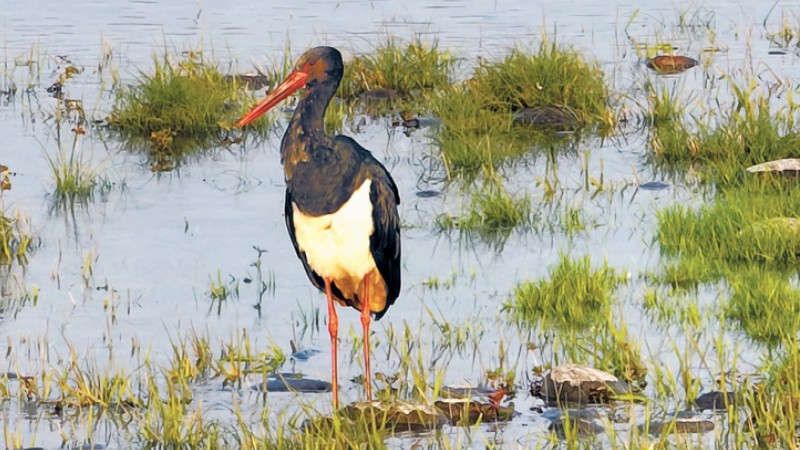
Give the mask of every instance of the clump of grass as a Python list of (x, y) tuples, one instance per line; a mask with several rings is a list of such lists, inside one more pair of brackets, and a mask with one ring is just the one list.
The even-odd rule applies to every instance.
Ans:
[(561, 148), (570, 145), (573, 139), (568, 136), (557, 136), (548, 131), (529, 129), (514, 126), (510, 113), (499, 113), (483, 107), (483, 102), (479, 99), (464, 86), (454, 86), (443, 91), (430, 102), (442, 125), (435, 138), (443, 165), (450, 179), (462, 176), (469, 178), (482, 171), (490, 174), (512, 162), (517, 161), (536, 148)]
[[(193, 329), (191, 335), (186, 339), (181, 339), (176, 342), (171, 341), (171, 345), (173, 354), (170, 367), (163, 371), (168, 381), (173, 384), (185, 384), (200, 379), (206, 379), (210, 377), (214, 360), (210, 344), (207, 337), (198, 335)], [(188, 340), (191, 345), (187, 345)]]
[(597, 66), (588, 62), (578, 52), (546, 40), (541, 43), (537, 52), (531, 55), (515, 49), (501, 62), (482, 62), (476, 70), (475, 74), (467, 83), (468, 89), (484, 102), (483, 106), (492, 110), (504, 112), (512, 112), (525, 108), (554, 105), (565, 107), (573, 111), (582, 122), (614, 125), (608, 108), (609, 92), (605, 84), (603, 73)]
[(212, 301), (217, 302), (223, 302), (232, 296), (237, 297), (239, 296), (239, 291), (238, 282), (231, 277), (231, 281), (227, 284), (223, 279), (220, 270), (217, 270), (216, 277), (209, 276), (209, 286), (207, 294)]
[(191, 397), (187, 397), (187, 392), (180, 386), (174, 386), (168, 383), (165, 390), (159, 388), (155, 377), (148, 378), (147, 390), (149, 401), (137, 424), (138, 428), (136, 434), (137, 441), (141, 442), (145, 448), (236, 448), (241, 447), (241, 443), (233, 433), (217, 421), (205, 418), (202, 409), (202, 405), (190, 405)]
[(536, 281), (525, 281), (517, 285), (513, 290), (510, 298), (503, 308), (518, 322), (527, 325), (540, 325), (544, 329), (580, 330), (605, 321), (615, 300), (614, 290), (626, 279), (605, 263), (601, 267), (594, 269), (588, 256), (574, 261), (563, 254), (558, 264), (551, 268), (549, 278)]
[(452, 82), (453, 74), (457, 61), (450, 51), (441, 51), (435, 43), (427, 44), (417, 39), (404, 47), (390, 36), (370, 54), (355, 57), (346, 63), (344, 75), (337, 94), (345, 100), (352, 100), (369, 91), (379, 89), (394, 91), (398, 96), (405, 99), (418, 98), (449, 86)]
[(690, 131), (690, 126), (683, 117), (678, 117), (682, 112), (679, 106), (672, 105), (672, 98), (663, 98), (654, 103), (652, 113), (655, 117), (666, 119), (666, 126), (657, 126), (651, 138), (651, 145), (658, 160), (671, 166), (685, 167), (691, 164), (699, 166), (702, 178), (723, 186), (737, 184), (740, 180), (743, 169), (752, 165), (776, 159), (795, 157), (800, 141), (800, 134), (794, 128), (798, 107), (789, 98), (789, 106), (775, 112), (771, 109), (769, 97), (757, 93), (758, 84), (754, 81), (745, 87), (730, 83), (736, 102), (734, 107), (720, 116), (709, 115), (709, 124), (694, 121), (695, 131)]
[(795, 341), (800, 330), (800, 289), (794, 288), (785, 277), (763, 268), (751, 267), (740, 271), (729, 279), (733, 293), (725, 309), (725, 317), (738, 323), (744, 332), (752, 339), (772, 347), (790, 341)]
[[(236, 77), (227, 76), (200, 52), (191, 52), (183, 59), (175, 61), (167, 54), (154, 58), (153, 72), (149, 74), (142, 73), (137, 83), (120, 89), (113, 109), (107, 121), (111, 129), (135, 143), (142, 144), (146, 143), (155, 159), (173, 158), (194, 151), (208, 148), (220, 142), (232, 126), (256, 100), (254, 96), (244, 90), (243, 83)], [(253, 123), (251, 129), (263, 134), (270, 130), (270, 122), (265, 119)]]
[(768, 181), (766, 190), (764, 182), (755, 179), (735, 188), (722, 189), (713, 203), (696, 208), (677, 205), (658, 212), (659, 229), (658, 238), (662, 253), (670, 259), (663, 274), (657, 278), (677, 288), (696, 288), (701, 284), (725, 279), (732, 292), (731, 300), (724, 310), (725, 317), (739, 325), (746, 334), (754, 340), (773, 347), (796, 335), (798, 329), (794, 324), (800, 317), (800, 298), (789, 280), (797, 274), (797, 263), (800, 259), (800, 222), (796, 219), (800, 214), (799, 187), (794, 183)]
[(685, 115), (687, 110), (687, 106), (684, 99), (679, 96), (679, 89), (674, 86), (671, 88), (665, 85), (660, 86), (660, 89), (653, 84), (649, 82), (645, 84), (645, 93), (647, 97), (648, 108), (645, 112), (645, 117), (648, 123), (656, 127), (669, 127), (682, 126)]
[(473, 191), (469, 207), (460, 218), (444, 214), (437, 216), (435, 220), (437, 228), (441, 231), (448, 231), (456, 229), (469, 233), (474, 233), (489, 240), (504, 239), (515, 229), (532, 225), (533, 221), (531, 200), (528, 195), (516, 196), (508, 192), (500, 182), (487, 182), (482, 189)]
[[(15, 272), (18, 267), (24, 272), (28, 262), (28, 255), (34, 251), (38, 245), (38, 240), (34, 235), (28, 216), (17, 209), (6, 211), (0, 194), (0, 313), (10, 317), (15, 316), (21, 307), (29, 303), (38, 303), (39, 291), (38, 286), (28, 286), (24, 280), (24, 276), (18, 276)], [(0, 399), (2, 399), (3, 386), (0, 386)]]
[(787, 186), (780, 189), (765, 192), (757, 187), (746, 189), (737, 189), (724, 193), (712, 204), (695, 209), (682, 205), (673, 206), (657, 213), (659, 223), (658, 240), (664, 253), (669, 256), (692, 257), (703, 258), (706, 266), (712, 269), (722, 263), (738, 262), (767, 264), (776, 267), (792, 267), (800, 258), (800, 224), (791, 219), (800, 216), (800, 201), (798, 195), (798, 187)]
[[(248, 441), (260, 443), (258, 448), (270, 448), (287, 449), (298, 448), (318, 450), (333, 449), (372, 448), (379, 449), (387, 447), (386, 439), (394, 434), (394, 429), (381, 414), (373, 411), (353, 413), (349, 416), (342, 412), (329, 417), (314, 414), (304, 423), (301, 430), (295, 430), (281, 425), (265, 424), (266, 430), (266, 436), (259, 436), (243, 424), (241, 431)], [(281, 419), (291, 422), (300, 421), (297, 417), (285, 417)]]
[[(60, 407), (68, 408), (97, 407), (101, 408), (120, 407), (136, 407), (141, 406), (142, 402), (133, 388), (130, 375), (122, 372), (114, 373), (108, 373), (96, 368), (83, 369), (79, 367), (75, 361), (71, 361), (70, 365), (63, 373), (56, 375), (55, 382), (61, 392)], [(74, 350), (71, 350), (73, 358), (75, 355)]]
[(800, 429), (800, 349), (796, 340), (787, 346), (781, 358), (769, 360), (766, 367), (768, 376), (765, 382), (757, 384), (745, 398), (751, 414), (747, 424), (757, 441), (762, 447), (779, 448), (797, 448), (800, 437), (797, 433)]
[(481, 62), (473, 77), (461, 85), (442, 90), (431, 101), (433, 112), (441, 121), (441, 130), (436, 138), (448, 173), (472, 173), (481, 168), (496, 169), (507, 161), (516, 159), (535, 148), (569, 147), (571, 139), (555, 134), (553, 129), (514, 124), (514, 114), (524, 108), (555, 107), (567, 112), (578, 121), (568, 128), (580, 127), (585, 124), (600, 125), (605, 129), (612, 129), (614, 120), (608, 107), (609, 93), (598, 66), (588, 63), (579, 53), (545, 40), (540, 46), (538, 52), (527, 54), (520, 50), (514, 50), (501, 62)]

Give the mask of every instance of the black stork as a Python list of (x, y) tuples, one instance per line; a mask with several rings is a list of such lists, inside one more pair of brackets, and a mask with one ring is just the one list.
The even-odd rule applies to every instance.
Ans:
[(360, 310), (363, 336), (366, 395), (371, 400), (371, 389), (369, 333), (371, 314), (378, 321), (398, 297), (401, 285), (400, 266), (400, 225), (397, 207), (400, 201), (396, 184), (385, 167), (353, 139), (345, 136), (328, 136), (324, 131), (325, 112), (339, 85), (345, 69), (340, 52), (332, 47), (317, 47), (307, 51), (300, 57), (291, 74), (237, 123), (240, 128), (258, 118), (294, 92), (305, 87), (281, 143), (281, 158), (286, 182), (285, 221), (296, 252), (312, 284), (326, 294), (332, 359), (332, 388), (334, 409), (338, 407), (337, 360), (338, 320), (334, 302)]

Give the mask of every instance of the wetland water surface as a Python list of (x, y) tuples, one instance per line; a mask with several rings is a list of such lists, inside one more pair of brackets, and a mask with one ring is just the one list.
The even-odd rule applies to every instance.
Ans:
[[(15, 83), (17, 91), (0, 98), (0, 163), (10, 167), (12, 189), (2, 193), (2, 208), (27, 215), (38, 245), (24, 268), (12, 268), (0, 308), (0, 339), (4, 344), (1, 372), (34, 378), (35, 393), (16, 394), (22, 381), (7, 381), (0, 390), (0, 410), (6, 447), (56, 447), (94, 442), (109, 448), (141, 447), (146, 437), (107, 415), (88, 419), (85, 407), (72, 415), (59, 410), (59, 389), (46, 390), (47, 382), (74, 384), (73, 364), (89, 375), (131, 377), (135, 397), (148, 382), (143, 366), (164, 377), (180, 346), (190, 347), (193, 333), (207, 339), (215, 359), (248, 341), (255, 353), (315, 349), (284, 363), (280, 370), (301, 372), (306, 377), (328, 381), (330, 370), (324, 296), (311, 287), (287, 236), (283, 217), (284, 185), (278, 150), (286, 118), (281, 115), (275, 131), (266, 141), (216, 148), (165, 173), (152, 173), (147, 158), (91, 126), (78, 139), (78, 149), (106, 187), (85, 202), (64, 205), (53, 196), (53, 174), (48, 158), (73, 144), (73, 127), (58, 116), (59, 102), (45, 91), (72, 65), (82, 70), (64, 85), (63, 98), (79, 99), (88, 122), (103, 121), (115, 103), (111, 85), (132, 83), (153, 68), (153, 53), (192, 51), (200, 46), (217, 61), (243, 71), (280, 62), (289, 43), (292, 61), (308, 46), (332, 45), (348, 56), (371, 52), (388, 34), (407, 40), (418, 35), (461, 58), (459, 78), (467, 79), (479, 59), (501, 59), (515, 44), (534, 49), (544, 33), (599, 63), (612, 92), (614, 113), (629, 119), (606, 138), (588, 136), (555, 158), (532, 156), (504, 172), (506, 188), (529, 196), (536, 216), (534, 230), (514, 230), (500, 246), (474, 235), (438, 231), (434, 220), (442, 213), (457, 215), (470, 203), (470, 190), (446, 181), (431, 128), (404, 134), (387, 118), (357, 118), (343, 130), (384, 162), (399, 186), (403, 227), (403, 290), (398, 301), (375, 327), (373, 370), (389, 376), (405, 369), (397, 354), (405, 347), (430, 384), (479, 385), (491, 370), (515, 374), (517, 415), (507, 423), (443, 429), (454, 446), (538, 447), (548, 443), (550, 416), (534, 409), (541, 403), (527, 393), (533, 368), (571, 361), (592, 365), (604, 358), (596, 354), (577, 356), (552, 340), (559, 331), (520, 328), (502, 309), (518, 283), (545, 278), (564, 255), (577, 260), (588, 255), (594, 267), (606, 263), (628, 280), (616, 289), (613, 313), (649, 369), (647, 395), (662, 398), (651, 410), (681, 410), (688, 392), (713, 390), (720, 371), (756, 372), (768, 353), (736, 327), (719, 322), (716, 304), (727, 297), (725, 286), (704, 284), (687, 296), (703, 316), (697, 326), (661, 323), (644, 304), (650, 276), (662, 266), (656, 211), (676, 204), (701, 205), (706, 199), (690, 176), (671, 177), (655, 168), (644, 122), (645, 84), (664, 86), (691, 100), (689, 108), (705, 109), (716, 103), (707, 86), (724, 74), (769, 72), (772, 80), (798, 79), (796, 48), (772, 55), (768, 32), (779, 29), (791, 4), (712, 2), (702, 5), (642, 2), (461, 2), (392, 1), (311, 3), (242, 1), (224, 6), (162, 2), (81, 0), (55, 7), (34, 1), (4, 5), (0, 14), (5, 64), (3, 84)], [(191, 384), (187, 409), (233, 429), (241, 418), (258, 432), (264, 422), (298, 428), (286, 418), (302, 409), (330, 413), (330, 394), (270, 393), (266, 400), (248, 388), (263, 380), (255, 374), (224, 384), (225, 376)], [(360, 349), (360, 326), (357, 312), (340, 309), (340, 382), (344, 404), (362, 399)], [(645, 67), (646, 48), (664, 45), (701, 60), (700, 66), (680, 75), (659, 77)], [(609, 432), (624, 435), (646, 419), (644, 411), (634, 406), (619, 423), (603, 422)], [(441, 435), (408, 435), (386, 441), (393, 447), (409, 448), (420, 439), (441, 442)], [(653, 388), (684, 376), (692, 380), (667, 395)], [(716, 430), (690, 438), (710, 447), (719, 446)], [(564, 224), (571, 210), (584, 226), (575, 231)], [(222, 301), (215, 292), (223, 286), (232, 291)], [(235, 370), (223, 362), (211, 372)], [(636, 189), (648, 181), (660, 189)], [(725, 87), (712, 95), (731, 95)]]

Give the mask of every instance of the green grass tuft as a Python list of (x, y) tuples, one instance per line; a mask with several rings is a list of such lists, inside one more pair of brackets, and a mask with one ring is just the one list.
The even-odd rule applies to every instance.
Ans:
[(338, 96), (346, 100), (352, 100), (369, 91), (379, 89), (391, 89), (399, 96), (406, 99), (423, 96), (442, 89), (451, 84), (457, 61), (450, 51), (441, 51), (435, 43), (431, 44), (423, 43), (418, 39), (403, 47), (393, 37), (389, 37), (375, 49), (373, 53), (355, 57), (346, 63), (344, 76), (338, 91)]
[(603, 73), (597, 66), (587, 62), (580, 53), (545, 39), (534, 54), (527, 54), (519, 50), (513, 50), (510, 55), (500, 62), (482, 62), (471, 79), (467, 83), (468, 88), (484, 101), (482, 106), (491, 110), (503, 112), (513, 112), (525, 108), (554, 105), (568, 108), (574, 112), (581, 122), (613, 124), (608, 108), (609, 92), (605, 84)]
[(62, 147), (59, 140), (59, 148), (53, 157), (47, 152), (46, 157), (52, 172), (54, 181), (54, 197), (57, 203), (63, 203), (84, 202), (92, 198), (98, 185), (98, 176), (96, 168), (92, 166), (85, 152), (80, 149), (80, 136), (75, 134), (72, 146), (68, 149)]
[(755, 385), (745, 397), (748, 408), (751, 413), (747, 423), (750, 427), (752, 435), (763, 448), (798, 448), (798, 424), (800, 424), (800, 349), (796, 340), (788, 344), (780, 358), (771, 359), (766, 363), (768, 376), (765, 382)]
[(788, 341), (795, 341), (800, 330), (800, 290), (795, 287), (784, 277), (771, 271), (755, 267), (751, 267), (737, 273), (735, 277), (729, 278), (733, 293), (728, 304), (725, 308), (725, 317), (729, 320), (735, 321), (750, 338), (773, 348)]
[[(125, 87), (119, 91), (113, 110), (107, 120), (110, 127), (125, 138), (139, 144), (146, 143), (155, 159), (170, 158), (219, 144), (232, 126), (256, 101), (255, 96), (245, 91), (243, 84), (235, 77), (225, 76), (218, 67), (207, 62), (202, 53), (191, 53), (185, 59), (175, 62), (167, 55), (154, 59), (154, 68), (151, 74), (142, 73), (137, 84)], [(270, 120), (259, 120), (249, 127), (259, 133), (266, 133), (270, 128)]]
[(513, 289), (512, 298), (503, 306), (518, 322), (530, 325), (541, 324), (542, 328), (554, 328), (564, 330), (580, 330), (605, 321), (615, 300), (614, 292), (618, 285), (624, 281), (624, 277), (604, 263), (600, 268), (593, 269), (588, 256), (577, 260), (572, 260), (563, 254), (560, 262), (550, 269), (550, 280), (526, 281), (519, 284)]
[(474, 233), (483, 238), (492, 241), (503, 241), (516, 229), (533, 225), (531, 198), (527, 195), (516, 196), (508, 192), (502, 184), (496, 181), (486, 183), (483, 188), (473, 191), (469, 207), (459, 218), (444, 214), (437, 216), (435, 220), (436, 227), (441, 231), (449, 231), (457, 229), (467, 233)]
[[(540, 45), (538, 52), (529, 55), (517, 49), (500, 62), (481, 62), (472, 78), (461, 85), (442, 90), (431, 99), (432, 111), (441, 121), (441, 130), (436, 138), (446, 170), (451, 174), (474, 173), (481, 169), (491, 172), (509, 161), (515, 160), (534, 149), (569, 148), (574, 140), (556, 132), (560, 127), (571, 131), (586, 125), (598, 126), (610, 131), (615, 121), (608, 107), (609, 95), (602, 72), (597, 66), (589, 63), (577, 52), (546, 41)], [(574, 123), (561, 127), (522, 125), (514, 123), (514, 114), (525, 108), (552, 107), (568, 112)]]
[(716, 202), (694, 209), (681, 205), (670, 207), (657, 213), (659, 225), (658, 238), (662, 251), (669, 256), (694, 257), (703, 258), (708, 268), (713, 268), (723, 262), (765, 263), (777, 267), (794, 266), (800, 258), (800, 224), (793, 218), (800, 217), (800, 188), (791, 185), (779, 190), (765, 191), (756, 187), (749, 189), (737, 189), (723, 192)]
[(651, 146), (658, 161), (672, 167), (685, 168), (691, 165), (697, 169), (701, 179), (725, 186), (739, 184), (745, 167), (777, 159), (795, 157), (800, 141), (800, 135), (794, 126), (798, 108), (790, 99), (788, 106), (775, 112), (770, 105), (770, 98), (756, 93), (757, 84), (753, 81), (747, 88), (730, 83), (736, 102), (735, 106), (719, 115), (710, 115), (707, 124), (694, 119), (690, 124), (683, 116), (683, 108), (674, 97), (664, 93), (651, 102), (651, 110), (648, 114), (653, 117), (656, 125), (651, 136)]

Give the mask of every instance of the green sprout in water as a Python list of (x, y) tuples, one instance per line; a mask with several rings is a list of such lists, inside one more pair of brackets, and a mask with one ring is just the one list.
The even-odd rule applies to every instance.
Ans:
[(225, 301), (232, 297), (239, 298), (239, 283), (232, 276), (230, 282), (225, 283), (222, 278), (221, 272), (218, 270), (216, 274), (216, 279), (210, 276), (210, 282), (207, 294), (211, 300), (211, 304), (209, 308), (213, 308), (214, 304), (217, 303), (217, 315), (221, 314), (223, 305)]
[(81, 202), (85, 202), (92, 197), (98, 184), (98, 175), (96, 169), (88, 159), (86, 152), (82, 151), (80, 135), (75, 133), (71, 147), (65, 150), (58, 138), (58, 149), (54, 156), (46, 153), (47, 160), (52, 172), (54, 181), (54, 198), (58, 204)]

